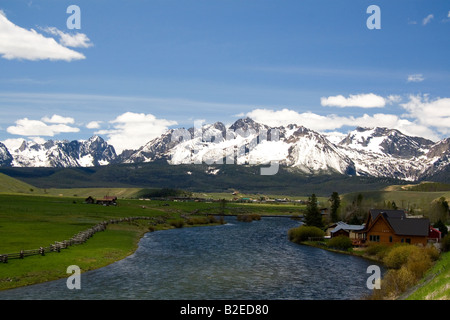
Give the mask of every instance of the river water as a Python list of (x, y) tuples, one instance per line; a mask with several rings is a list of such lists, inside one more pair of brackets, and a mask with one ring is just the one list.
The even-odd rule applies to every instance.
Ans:
[(133, 255), (103, 268), (81, 274), (81, 289), (68, 289), (65, 279), (0, 292), (0, 299), (92, 299), (176, 300), (223, 299), (273, 300), (281, 299), (286, 300), (360, 299), (371, 292), (366, 288), (366, 281), (371, 274), (367, 272), (368, 266), (374, 263), (365, 259), (292, 243), (287, 239), (287, 231), (300, 223), (287, 218), (264, 217), (260, 221), (246, 222), (239, 222), (233, 217), (227, 217), (226, 225), (175, 229), (148, 233), (141, 239), (139, 247)]

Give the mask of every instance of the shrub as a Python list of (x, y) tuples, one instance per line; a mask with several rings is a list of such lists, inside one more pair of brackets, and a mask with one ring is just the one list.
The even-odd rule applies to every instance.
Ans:
[(401, 267), (407, 263), (408, 258), (411, 253), (420, 250), (417, 246), (413, 245), (400, 245), (392, 248), (389, 252), (384, 258), (384, 262), (388, 268), (396, 269), (400, 269)]
[(237, 216), (237, 220), (243, 222), (252, 222), (254, 220), (259, 220), (261, 219), (261, 215), (257, 214), (242, 214)]
[(180, 219), (175, 219), (177, 220), (173, 220), (169, 222), (170, 225), (176, 228), (182, 228), (184, 225), (184, 220)]
[(432, 265), (432, 261), (430, 256), (427, 252), (425, 248), (420, 249), (419, 247), (419, 250), (411, 252), (404, 267), (406, 267), (415, 277), (417, 279), (422, 278), (425, 273)]
[(205, 224), (209, 223), (209, 219), (206, 217), (189, 217), (186, 222), (189, 225), (198, 225)]
[(365, 253), (371, 256), (375, 256), (379, 259), (382, 260), (385, 256), (389, 250), (389, 248), (388, 246), (384, 244), (376, 243), (372, 242), (371, 244), (370, 242), (365, 251)]
[(450, 251), (450, 234), (447, 234), (443, 239), (442, 237), (441, 244), (441, 248), (443, 252), (447, 252)]
[(350, 238), (346, 236), (342, 235), (339, 236), (331, 238), (327, 245), (329, 246), (327, 247), (334, 248), (340, 250), (347, 250), (351, 248), (352, 248), (352, 242)]
[(293, 228), (288, 231), (288, 237), (290, 241), (298, 243), (308, 240), (308, 238), (312, 237), (313, 238), (323, 238), (325, 234), (324, 231), (317, 227), (311, 226), (301, 226), (299, 227)]
[(419, 279), (422, 278), (432, 265), (434, 260), (437, 260), (439, 256), (438, 250), (432, 246), (426, 247), (420, 247), (413, 245), (401, 245), (392, 247), (383, 260), (388, 268), (391, 268), (385, 274), (381, 283), (381, 290), (375, 290), (370, 298), (375, 299), (394, 298), (416, 284)]
[(206, 216), (201, 216), (199, 217), (193, 216), (186, 219), (186, 223), (189, 225), (199, 225), (208, 224), (217, 223), (221, 222), (214, 216), (210, 215)]
[(431, 261), (435, 261), (439, 259), (440, 255), (440, 253), (438, 249), (434, 246), (431, 245), (424, 248), (423, 249), (429, 257), (430, 257)]

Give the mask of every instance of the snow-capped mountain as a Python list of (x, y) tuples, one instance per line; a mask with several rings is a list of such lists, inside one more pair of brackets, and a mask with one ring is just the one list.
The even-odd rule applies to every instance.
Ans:
[(94, 136), (87, 140), (77, 141), (56, 141), (50, 140), (41, 144), (33, 142), (28, 142), (24, 140), (19, 148), (11, 148), (9, 152), (12, 158), (10, 165), (17, 167), (86, 167), (91, 166), (106, 165), (115, 160), (117, 156), (113, 147), (109, 145), (99, 136)]
[(220, 122), (194, 129), (171, 129), (160, 137), (151, 141), (133, 153), (127, 155), (124, 163), (148, 162), (164, 159), (173, 164), (207, 163), (266, 164), (272, 161), (276, 161), (285, 166), (295, 168), (305, 173), (337, 173), (354, 175), (395, 178), (413, 181), (432, 175), (450, 165), (450, 138), (435, 143), (424, 138), (408, 136), (395, 129), (381, 128), (357, 128), (342, 138), (338, 138), (319, 133), (304, 127), (293, 124), (285, 127), (271, 128), (247, 118), (240, 119), (228, 128)]
[(6, 146), (2, 143), (0, 141), (0, 166), (10, 166), (12, 162), (13, 159), (9, 151)]
[(357, 174), (379, 177), (389, 177), (412, 181), (420, 179), (431, 165), (433, 161), (428, 155), (434, 143), (424, 138), (407, 136), (395, 129), (379, 128), (359, 128), (349, 133), (338, 145), (339, 149), (345, 154), (354, 161)]
[[(173, 165), (206, 163), (212, 164), (266, 165), (274, 162), (307, 174), (322, 174), (337, 173), (351, 175), (394, 178), (415, 181), (447, 171), (450, 165), (450, 138), (435, 142), (423, 138), (408, 136), (395, 129), (381, 128), (357, 128), (346, 135), (321, 134), (305, 127), (293, 124), (287, 126), (271, 127), (258, 123), (249, 118), (238, 120), (229, 127), (220, 122), (204, 125), (198, 128), (185, 128), (171, 129), (136, 150), (126, 150), (117, 156), (113, 147), (97, 136), (85, 141), (48, 141), (42, 144), (24, 141), (20, 147), (8, 149), (0, 142), (0, 166), (37, 167), (82, 167), (104, 165), (115, 163), (140, 163), (164, 160)], [(218, 169), (211, 168), (211, 172), (216, 174)]]
[(131, 155), (125, 162), (129, 163), (136, 162), (148, 162), (160, 159), (165, 159), (172, 164), (206, 163), (211, 164), (217, 163), (238, 164), (267, 164), (275, 160), (282, 165), (294, 167), (306, 173), (328, 172), (332, 171), (344, 174), (355, 174), (353, 162), (333, 144), (320, 134), (302, 126), (290, 125), (286, 127), (273, 128), (257, 123), (250, 118), (240, 119), (228, 128), (222, 123), (218, 122), (198, 128), (171, 130), (162, 136), (151, 141)]

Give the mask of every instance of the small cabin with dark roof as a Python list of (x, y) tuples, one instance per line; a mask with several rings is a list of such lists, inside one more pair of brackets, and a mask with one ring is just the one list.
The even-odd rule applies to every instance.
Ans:
[(104, 206), (113, 205), (117, 205), (117, 197), (115, 196), (106, 196), (102, 199), (98, 199), (96, 202), (97, 204), (106, 205)]
[(371, 209), (369, 213), (364, 229), (359, 232), (359, 238), (366, 244), (372, 242), (386, 244), (405, 243), (426, 245), (428, 241), (430, 226), (429, 218), (408, 218), (403, 210), (387, 210)]

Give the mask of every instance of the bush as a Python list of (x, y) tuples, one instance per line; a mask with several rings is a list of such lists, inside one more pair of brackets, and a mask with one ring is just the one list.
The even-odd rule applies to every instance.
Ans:
[(425, 248), (419, 249), (420, 250), (411, 252), (409, 256), (408, 257), (405, 267), (414, 275), (417, 280), (422, 277), (425, 273), (432, 265), (432, 261), (430, 255), (426, 252)]
[(189, 225), (200, 225), (220, 223), (224, 222), (219, 220), (214, 216), (210, 215), (208, 216), (201, 216), (199, 217), (193, 216), (186, 219), (186, 223)]
[(252, 222), (254, 220), (261, 220), (261, 215), (257, 214), (242, 214), (237, 216), (237, 220), (243, 222)]
[(434, 261), (438, 260), (440, 256), (440, 252), (439, 251), (435, 246), (430, 245), (424, 248), (423, 249), (428, 256), (429, 256), (432, 261)]
[(446, 252), (450, 251), (450, 234), (447, 234), (443, 239), (442, 237), (441, 243), (442, 247), (441, 248), (443, 252)]
[(317, 227), (311, 226), (301, 226), (299, 227), (293, 228), (288, 231), (288, 237), (290, 241), (297, 243), (308, 240), (308, 238), (323, 238), (325, 234), (324, 231)]
[(175, 219), (177, 220), (173, 220), (169, 222), (170, 225), (176, 228), (182, 228), (184, 225), (184, 220), (180, 219)]
[(209, 218), (207, 217), (189, 217), (186, 222), (189, 225), (197, 225), (208, 224), (209, 222)]
[(395, 269), (399, 269), (408, 262), (408, 258), (412, 253), (420, 250), (418, 246), (413, 245), (409, 245), (404, 245), (394, 246), (384, 258), (383, 260), (385, 264), (388, 268)]
[(438, 250), (433, 246), (425, 247), (420, 247), (413, 245), (404, 245), (406, 244), (392, 247), (385, 256), (384, 261), (387, 267), (390, 268), (385, 274), (381, 283), (381, 290), (375, 290), (370, 298), (375, 299), (395, 298), (411, 287), (416, 284), (419, 279), (422, 278), (432, 265), (434, 260), (437, 260), (439, 256)]
[(351, 248), (352, 248), (352, 242), (350, 238), (346, 236), (342, 235), (339, 236), (331, 238), (327, 245), (328, 245), (328, 247), (340, 250), (347, 250)]
[(378, 259), (382, 260), (388, 252), (389, 248), (388, 246), (384, 244), (376, 243), (372, 242), (371, 244), (370, 242), (365, 251), (365, 253), (371, 256), (376, 256)]

